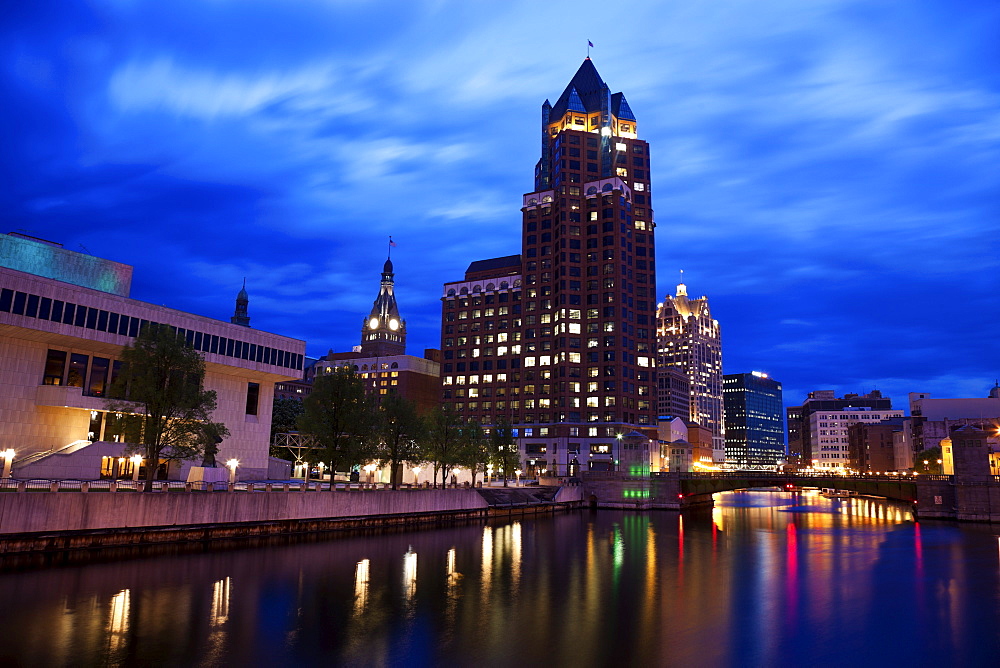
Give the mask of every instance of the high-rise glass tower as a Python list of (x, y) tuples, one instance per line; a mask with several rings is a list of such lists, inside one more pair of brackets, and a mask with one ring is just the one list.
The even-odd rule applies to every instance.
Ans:
[(725, 457), (727, 464), (750, 468), (761, 467), (772, 468), (785, 459), (784, 426), (782, 404), (782, 385), (762, 372), (756, 372), (724, 375), (723, 384), (725, 439)]
[(541, 468), (563, 475), (578, 471), (618, 469), (625, 449), (632, 455), (655, 438), (655, 260), (648, 143), (638, 138), (637, 121), (622, 93), (612, 93), (588, 57), (554, 104), (544, 101), (541, 117), (541, 156), (534, 170), (534, 189), (522, 197), (521, 254), (472, 262), (464, 279), (444, 285), (442, 328), (442, 399), (459, 413), (488, 425), (505, 418), (517, 427), (526, 470)]

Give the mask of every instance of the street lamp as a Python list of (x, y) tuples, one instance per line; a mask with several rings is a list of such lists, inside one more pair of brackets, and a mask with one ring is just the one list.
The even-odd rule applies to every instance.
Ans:
[(487, 485), (489, 485), (491, 481), (493, 473), (493, 464), (491, 463), (487, 465), (486, 473), (487, 471)]
[(12, 462), (16, 452), (12, 449), (8, 448), (0, 453), (0, 457), (2, 457), (4, 461), (3, 465), (2, 478), (10, 478), (11, 476)]
[(138, 481), (139, 475), (139, 471), (143, 458), (141, 455), (136, 454), (131, 457), (130, 460), (133, 466), (133, 481)]
[(942, 459), (938, 459), (937, 461), (938, 465), (938, 472), (939, 476), (941, 474), (943, 469), (942, 464)]
[(522, 473), (522, 469), (517, 469), (515, 470), (516, 480), (516, 486), (520, 486), (520, 477)]
[(419, 474), (421, 470), (421, 467), (417, 466), (412, 468), (412, 472), (414, 476), (414, 484), (419, 484), (419, 479), (418, 481)]
[(239, 461), (234, 458), (226, 461), (226, 466), (230, 469), (229, 484), (236, 484), (237, 474), (236, 472), (239, 465)]

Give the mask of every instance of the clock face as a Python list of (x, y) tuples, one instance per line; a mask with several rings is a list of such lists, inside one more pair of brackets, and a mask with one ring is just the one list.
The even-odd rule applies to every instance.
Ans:
[(369, 322), (369, 328), (374, 330), (378, 328), (379, 326), (379, 321), (377, 317), (372, 317)]
[(389, 324), (390, 329), (394, 331), (398, 330), (399, 326), (399, 322), (397, 319), (394, 318), (390, 319)]

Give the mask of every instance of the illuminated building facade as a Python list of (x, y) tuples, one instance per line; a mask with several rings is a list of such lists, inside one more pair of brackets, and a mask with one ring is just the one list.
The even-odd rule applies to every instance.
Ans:
[[(833, 390), (811, 391), (801, 406), (787, 407), (786, 412), (786, 419), (788, 434), (788, 454), (798, 456), (804, 465), (825, 459), (817, 456), (822, 452), (814, 449), (819, 443), (813, 430), (812, 414), (818, 411), (832, 412), (847, 409), (871, 409), (883, 412), (892, 410), (891, 399), (883, 396), (877, 389), (865, 395), (849, 394), (837, 399)], [(845, 465), (848, 460), (846, 446), (843, 451), (835, 451), (844, 453), (842, 461)], [(834, 454), (834, 450), (828, 450), (826, 454)], [(828, 442), (824, 445), (833, 446), (833, 442)], [(846, 433), (839, 435), (846, 439)], [(847, 446), (847, 439), (841, 444)]]
[[(147, 322), (172, 326), (205, 360), (204, 388), (217, 393), (217, 406), (212, 419), (225, 424), (231, 433), (220, 445), (217, 460), (239, 459), (241, 479), (267, 478), (273, 384), (301, 376), (305, 342), (129, 298), (133, 267), (65, 249), (58, 244), (15, 234), (0, 236), (0, 442), (15, 449), (14, 476), (19, 477), (94, 479), (123, 472), (113, 464), (125, 454), (125, 445), (107, 417), (107, 390), (121, 368), (120, 355)], [(170, 479), (184, 479), (191, 462), (173, 463), (164, 472)]]
[(503, 417), (517, 426), (524, 464), (529, 475), (540, 469), (563, 476), (586, 470), (611, 470), (620, 467), (622, 447), (631, 438), (655, 439), (654, 316), (655, 284), (654, 222), (650, 196), (649, 145), (638, 137), (636, 120), (622, 93), (611, 93), (588, 57), (555, 103), (542, 104), (542, 155), (535, 168), (534, 190), (522, 197), (521, 254), (473, 262), (462, 280), (445, 284), (442, 299), (443, 401), (462, 415), (488, 425)]
[(656, 355), (658, 368), (678, 367), (687, 377), (689, 385), (689, 419), (711, 430), (713, 445), (713, 460), (721, 463), (725, 457), (721, 336), (719, 322), (711, 317), (707, 296), (692, 300), (688, 297), (686, 285), (678, 284), (675, 296), (667, 295), (664, 301), (658, 305), (656, 315)]
[(785, 459), (784, 429), (782, 405), (782, 385), (762, 372), (723, 375), (723, 389), (725, 432), (725, 461), (741, 468), (777, 468), (778, 462)]
[(808, 416), (809, 425), (811, 461), (813, 468), (822, 469), (842, 469), (851, 468), (849, 428), (856, 423), (873, 424), (903, 416), (903, 410), (877, 409), (862, 407), (851, 407), (837, 409), (813, 411)]

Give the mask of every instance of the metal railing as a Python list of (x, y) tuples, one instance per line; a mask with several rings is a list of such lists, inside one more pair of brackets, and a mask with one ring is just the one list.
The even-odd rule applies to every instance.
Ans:
[[(152, 483), (152, 493), (213, 491), (262, 492), (283, 492), (330, 491), (333, 484), (336, 491), (361, 491), (392, 490), (391, 483), (376, 483), (313, 481), (306, 483), (302, 481), (239, 481), (235, 483), (219, 482), (210, 483), (157, 480)], [(0, 492), (73, 492), (120, 493), (141, 492), (145, 491), (146, 481), (100, 479), (94, 480), (61, 479), (57, 480), (0, 478)], [(472, 489), (468, 484), (463, 484), (432, 487), (430, 483), (422, 484), (403, 483), (398, 486), (398, 490), (457, 489)]]

